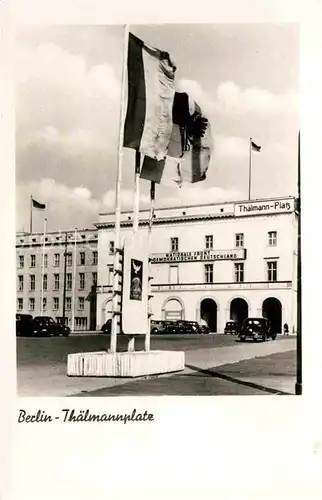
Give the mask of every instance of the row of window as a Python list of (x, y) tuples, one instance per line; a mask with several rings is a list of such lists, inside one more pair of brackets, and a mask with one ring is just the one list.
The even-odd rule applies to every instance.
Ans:
[[(41, 266), (48, 267), (48, 253), (43, 255), (38, 255), (40, 260), (39, 265)], [(53, 257), (53, 265), (56, 267), (60, 266), (61, 262), (61, 253), (55, 253)], [(73, 266), (73, 255), (71, 251), (66, 254), (66, 266)], [(93, 250), (92, 255), (92, 260), (91, 265), (97, 265), (98, 261), (98, 252)], [(85, 257), (85, 252), (79, 252), (79, 265), (85, 265), (86, 262)], [(35, 269), (36, 265), (36, 255), (33, 253), (30, 257), (30, 267)], [(24, 268), (25, 262), (25, 256), (20, 254), (19, 259), (19, 268)]]
[[(78, 297), (77, 302), (77, 309), (80, 311), (84, 311), (85, 303), (85, 297)], [(60, 305), (60, 297), (53, 297), (53, 310), (58, 312)], [(28, 298), (28, 308), (31, 312), (35, 310), (35, 298)], [(65, 307), (67, 311), (71, 311), (72, 307), (72, 297), (66, 297)], [(24, 310), (24, 303), (23, 298), (18, 298), (18, 311)], [(42, 311), (47, 311), (47, 299), (48, 298), (44, 297), (42, 303)]]
[[(277, 231), (269, 231), (267, 234), (267, 242), (268, 246), (277, 246)], [(244, 247), (244, 233), (235, 233), (235, 247), (237, 248)], [(205, 249), (213, 249), (215, 244), (214, 239), (214, 235), (205, 235)], [(171, 251), (179, 251), (179, 237), (170, 237), (170, 247)]]
[[(267, 266), (266, 270), (267, 274), (266, 281), (273, 282), (277, 281), (277, 261), (267, 261)], [(244, 263), (234, 263), (234, 279), (237, 283), (245, 281)], [(214, 283), (214, 264), (204, 264), (204, 283)], [(179, 265), (170, 265), (169, 276), (169, 283), (179, 283)]]
[[(60, 289), (61, 282), (60, 277), (61, 275), (58, 273), (53, 275), (54, 279), (53, 288), (56, 292)], [(85, 289), (85, 273), (79, 273), (78, 282), (78, 288), (82, 290)], [(73, 282), (72, 277), (72, 273), (66, 273), (66, 290), (72, 290)], [(29, 275), (29, 290), (34, 291), (36, 287), (36, 279), (35, 275)], [(18, 291), (24, 291), (24, 275), (18, 275)], [(45, 292), (48, 288), (48, 275), (44, 273), (42, 287)], [(92, 272), (92, 285), (97, 285), (97, 272)]]

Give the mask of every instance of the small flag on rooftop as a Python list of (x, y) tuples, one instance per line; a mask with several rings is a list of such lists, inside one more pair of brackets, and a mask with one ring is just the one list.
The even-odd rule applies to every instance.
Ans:
[(252, 150), (259, 152), (261, 151), (261, 146), (259, 146), (252, 141), (251, 140), (251, 144)]
[(36, 208), (42, 210), (46, 209), (46, 205), (39, 202), (32, 198), (32, 204), (33, 208)]

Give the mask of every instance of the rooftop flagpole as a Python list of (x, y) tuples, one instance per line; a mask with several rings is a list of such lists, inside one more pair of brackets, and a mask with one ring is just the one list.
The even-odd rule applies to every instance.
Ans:
[(121, 222), (121, 193), (122, 173), (123, 153), (124, 131), (124, 124), (126, 88), (126, 75), (127, 61), (129, 30), (129, 25), (124, 25), (124, 32), (123, 61), (122, 73), (121, 94), (120, 112), (119, 131), (118, 150), (117, 173), (115, 195), (115, 249), (114, 254), (113, 277), (112, 317), (112, 324), (110, 346), (110, 352), (115, 353), (117, 346), (117, 334), (120, 333), (120, 313), (121, 315), (120, 305), (121, 293), (119, 281), (120, 267), (120, 248), (121, 240), (120, 236)]
[(252, 199), (251, 198), (251, 176), (252, 158), (252, 138), (250, 138), (249, 143), (249, 178), (248, 195), (248, 200)]
[(31, 194), (30, 199), (30, 234), (32, 234), (32, 214), (33, 202), (33, 198)]

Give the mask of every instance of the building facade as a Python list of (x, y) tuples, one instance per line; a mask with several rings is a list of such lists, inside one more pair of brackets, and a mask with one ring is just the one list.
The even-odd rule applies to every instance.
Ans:
[[(279, 333), (286, 322), (291, 333), (296, 331), (296, 277), (297, 255), (297, 219), (294, 197), (248, 201), (156, 209), (154, 215), (150, 244), (150, 267), (152, 296), (151, 300), (153, 319), (184, 319), (207, 323), (213, 333), (223, 332), (225, 323), (230, 320), (242, 321), (246, 317), (268, 317)], [(114, 214), (101, 214), (99, 223), (95, 224), (98, 229), (98, 260), (97, 321), (99, 326), (111, 316), (112, 308), (111, 303), (113, 276), (114, 230)], [(122, 213), (121, 234), (123, 240), (132, 234), (132, 213)], [(141, 211), (140, 216), (139, 232), (148, 245), (148, 211)]]
[(45, 234), (39, 233), (34, 234), (18, 233), (16, 237), (17, 279), (17, 312), (31, 314), (35, 317), (42, 314), (62, 321), (65, 317), (65, 323), (72, 327), (73, 312), (75, 319), (75, 330), (96, 330), (96, 294), (92, 292), (96, 288), (98, 255), (97, 244), (97, 229), (79, 231), (53, 232)]

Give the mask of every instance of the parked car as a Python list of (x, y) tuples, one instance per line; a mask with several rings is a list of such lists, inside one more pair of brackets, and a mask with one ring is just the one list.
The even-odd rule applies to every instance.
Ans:
[(158, 320), (151, 320), (151, 324), (150, 329), (151, 335), (160, 334), (171, 333), (172, 328), (174, 323), (176, 323), (174, 321)]
[(275, 341), (276, 336), (276, 332), (273, 331), (271, 324), (267, 319), (263, 318), (247, 318), (243, 323), (239, 335), (239, 339), (244, 342), (248, 337), (256, 341), (259, 339), (263, 341), (268, 340), (266, 339), (270, 338)]
[(67, 326), (59, 323), (55, 321), (52, 317), (46, 316), (36, 316), (32, 322), (32, 332), (33, 336), (68, 336), (70, 333), (70, 328)]
[(112, 324), (112, 320), (111, 318), (109, 319), (103, 324), (101, 328), (101, 332), (109, 334), (111, 333)]
[(225, 326), (224, 330), (224, 334), (227, 334), (238, 335), (240, 331), (240, 327), (238, 323), (235, 321), (228, 321)]
[(32, 315), (28, 314), (17, 313), (16, 316), (16, 335), (19, 336), (27, 336), (32, 335), (33, 330), (32, 329), (32, 323), (33, 319)]
[(205, 331), (201, 325), (199, 325), (199, 323), (195, 321), (182, 320), (178, 320), (176, 321), (169, 322), (166, 326), (166, 333), (177, 334), (200, 334), (204, 332)]

